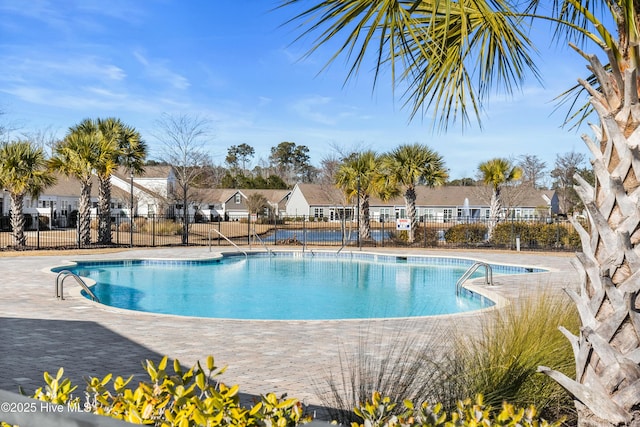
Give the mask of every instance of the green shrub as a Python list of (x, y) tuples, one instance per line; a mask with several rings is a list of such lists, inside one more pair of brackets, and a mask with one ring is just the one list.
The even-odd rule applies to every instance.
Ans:
[(351, 427), (435, 427), (440, 426), (447, 427), (462, 426), (466, 427), (489, 426), (538, 427), (561, 427), (563, 420), (550, 423), (538, 418), (535, 407), (531, 406), (526, 409), (519, 409), (507, 403), (502, 403), (500, 412), (495, 411), (491, 406), (485, 406), (482, 395), (478, 395), (474, 403), (469, 398), (457, 403), (456, 408), (449, 413), (443, 409), (441, 404), (434, 405), (424, 402), (417, 407), (409, 400), (404, 401), (402, 414), (397, 417), (394, 403), (387, 397), (382, 397), (380, 393), (374, 392), (370, 400), (368, 400), (353, 411), (363, 420), (364, 424), (353, 422)]
[[(371, 397), (372, 393), (377, 391), (395, 405), (391, 415), (401, 417), (403, 400), (440, 402), (446, 411), (455, 411), (459, 401), (482, 394), (489, 407), (500, 408), (504, 401), (520, 407), (534, 406), (545, 419), (576, 418), (572, 399), (558, 384), (545, 375), (537, 372), (538, 365), (550, 366), (570, 376), (575, 370), (575, 362), (570, 343), (558, 329), (560, 324), (575, 333), (578, 329), (579, 319), (575, 311), (567, 309), (567, 301), (543, 293), (520, 303), (487, 313), (479, 325), (465, 325), (460, 328), (444, 328), (437, 323), (421, 336), (399, 339), (382, 331), (367, 342), (361, 341), (357, 349), (345, 350), (340, 356), (340, 366), (316, 386), (316, 393), (328, 410), (331, 418), (344, 425), (358, 421), (352, 409)], [(407, 329), (411, 330), (416, 327), (408, 320)]]
[[(418, 226), (415, 231), (414, 236), (414, 241), (413, 246), (425, 246), (425, 233), (426, 235), (426, 246), (436, 246), (438, 243), (438, 233), (436, 229), (426, 227)], [(395, 244), (402, 245), (408, 244), (408, 231), (395, 231), (395, 230), (388, 233), (389, 237)]]
[(568, 248), (578, 250), (582, 249), (580, 237), (577, 231), (573, 228), (568, 231), (567, 235), (563, 237), (561, 242), (564, 248)]
[(136, 218), (134, 222), (134, 229), (144, 233), (153, 233), (156, 235), (169, 236), (182, 234), (183, 230), (183, 224), (169, 220), (148, 221), (143, 218)]
[(550, 378), (537, 372), (538, 366), (552, 364), (554, 368), (568, 375), (575, 373), (575, 361), (570, 343), (557, 327), (563, 326), (577, 334), (579, 319), (576, 311), (568, 308), (567, 301), (543, 294), (497, 311), (483, 320), (480, 331), (472, 338), (466, 330), (455, 334), (452, 351), (446, 352), (440, 360), (433, 361), (438, 373), (432, 376), (434, 394), (428, 400), (442, 402), (450, 411), (460, 399), (481, 394), (491, 407), (499, 407), (503, 400), (519, 406), (535, 405), (543, 416), (549, 419), (563, 417), (575, 418), (573, 402), (568, 393)]
[[(429, 358), (423, 356), (423, 352), (433, 349), (433, 343), (447, 340), (446, 334), (435, 327), (423, 335), (432, 337), (428, 340), (415, 336), (398, 340), (395, 334), (387, 335), (384, 331), (377, 333), (370, 331), (373, 336), (364, 335), (359, 338), (356, 349), (345, 349), (340, 352), (340, 362), (337, 370), (328, 372), (327, 376), (315, 384), (316, 394), (326, 409), (329, 417), (341, 425), (348, 425), (360, 419), (353, 410), (371, 397), (372, 393), (377, 392), (391, 399), (399, 407), (403, 400), (422, 400), (431, 394), (431, 377), (435, 371)], [(406, 326), (407, 331), (416, 327), (409, 321)], [(401, 415), (398, 410), (394, 415)], [(350, 343), (346, 343), (349, 348)]]
[(551, 224), (536, 222), (514, 221), (506, 221), (497, 223), (490, 243), (500, 246), (515, 246), (516, 236), (520, 236), (521, 247), (541, 247), (556, 248), (579, 249), (580, 245), (579, 237), (576, 231), (570, 225), (555, 223)]
[(460, 224), (450, 227), (445, 233), (445, 239), (447, 243), (480, 243), (485, 241), (485, 237), (487, 233), (487, 226), (482, 224), (472, 223), (468, 224)]
[(303, 415), (301, 403), (295, 399), (278, 398), (273, 393), (262, 396), (260, 401), (250, 408), (243, 408), (239, 402), (239, 389), (237, 385), (230, 387), (214, 379), (226, 370), (215, 366), (213, 357), (208, 356), (205, 370), (199, 362), (187, 372), (183, 372), (179, 362), (174, 360), (172, 375), (167, 370), (167, 357), (163, 358), (157, 366), (152, 361), (146, 361), (145, 369), (149, 376), (149, 382), (140, 381), (135, 388), (128, 386), (133, 377), (126, 379), (119, 377), (112, 381), (111, 373), (101, 379), (95, 377), (87, 379), (87, 401), (81, 402), (80, 398), (72, 398), (71, 394), (78, 387), (71, 384), (69, 378), (63, 379), (63, 368), (53, 377), (45, 372), (44, 377), (46, 385), (36, 390), (33, 398), (123, 420), (137, 424), (147, 424), (164, 427), (226, 426), (287, 427), (295, 426), (310, 419)]

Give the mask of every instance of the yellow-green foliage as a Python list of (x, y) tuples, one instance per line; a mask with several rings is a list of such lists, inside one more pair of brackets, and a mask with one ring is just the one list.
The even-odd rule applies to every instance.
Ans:
[(168, 220), (160, 220), (158, 221), (145, 221), (139, 224), (138, 224), (137, 220), (135, 224), (136, 229), (142, 232), (149, 233), (153, 233), (156, 235), (165, 235), (165, 236), (182, 234), (183, 229), (183, 225), (180, 223)]
[(491, 407), (484, 405), (482, 394), (478, 395), (474, 403), (469, 399), (459, 401), (455, 410), (448, 413), (444, 411), (441, 404), (434, 405), (424, 402), (416, 408), (412, 401), (404, 401), (404, 410), (398, 417), (394, 410), (396, 404), (392, 402), (390, 398), (381, 396), (379, 392), (374, 392), (371, 399), (353, 411), (364, 420), (364, 424), (352, 423), (352, 427), (452, 427), (463, 426), (474, 427), (478, 426), (489, 427), (493, 426), (534, 427), (558, 427), (562, 426), (562, 420), (551, 423), (545, 420), (538, 419), (535, 407), (531, 406), (526, 409), (516, 408), (512, 405), (503, 402), (501, 412), (494, 411)]
[(64, 370), (60, 369), (55, 377), (44, 374), (46, 385), (38, 389), (33, 397), (45, 401), (70, 406), (77, 405), (78, 409), (127, 421), (131, 423), (153, 425), (161, 427), (223, 426), (260, 427), (290, 427), (309, 420), (304, 416), (299, 400), (279, 398), (269, 393), (251, 408), (241, 407), (239, 401), (239, 389), (237, 385), (230, 387), (214, 379), (224, 372), (226, 368), (219, 368), (215, 366), (213, 357), (208, 356), (205, 370), (199, 362), (187, 372), (183, 372), (177, 359), (173, 364), (173, 373), (169, 373), (167, 369), (168, 358), (164, 357), (157, 366), (147, 359), (145, 369), (149, 376), (149, 382), (139, 382), (136, 388), (129, 385), (133, 377), (126, 379), (117, 376), (113, 382), (111, 373), (101, 379), (94, 377), (88, 379), (86, 391), (88, 398), (87, 402), (81, 402), (79, 398), (72, 398), (71, 394), (76, 388), (69, 380), (61, 378)]
[(557, 223), (551, 224), (521, 221), (504, 221), (496, 225), (492, 236), (491, 243), (498, 245), (505, 246), (514, 245), (516, 236), (520, 236), (521, 246), (526, 247), (555, 247), (568, 249), (571, 248), (575, 249), (579, 248), (579, 238), (573, 227)]
[(447, 243), (480, 243), (485, 241), (485, 237), (487, 233), (487, 226), (483, 224), (469, 223), (471, 224), (460, 224), (450, 227), (445, 233), (445, 239)]
[[(414, 236), (414, 244), (422, 246), (425, 242), (425, 233), (426, 235), (426, 246), (436, 246), (438, 243), (438, 235), (437, 230), (431, 228), (427, 228), (420, 226), (418, 226), (415, 231)], [(396, 244), (408, 244), (408, 231), (393, 231), (388, 234)]]
[(556, 418), (563, 416), (574, 417), (572, 400), (569, 394), (550, 378), (537, 372), (538, 365), (550, 366), (570, 376), (575, 370), (575, 361), (570, 343), (557, 327), (563, 326), (577, 334), (579, 326), (578, 314), (566, 300), (540, 292), (533, 298), (528, 298), (485, 317), (481, 325), (481, 330), (473, 337), (466, 331), (460, 331), (455, 338), (453, 351), (444, 355), (437, 365), (441, 371), (435, 384), (434, 393), (429, 399), (440, 402), (451, 408), (457, 401), (466, 397), (482, 394), (489, 405), (497, 408), (504, 400), (521, 407), (532, 404), (547, 418)]

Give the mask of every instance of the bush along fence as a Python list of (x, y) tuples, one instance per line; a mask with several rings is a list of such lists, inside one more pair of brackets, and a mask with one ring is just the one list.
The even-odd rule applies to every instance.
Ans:
[(342, 247), (411, 247), (434, 248), (488, 248), (518, 250), (559, 251), (574, 251), (580, 249), (580, 239), (572, 225), (565, 220), (538, 220), (504, 219), (497, 222), (490, 239), (487, 234), (491, 220), (452, 220), (445, 222), (421, 218), (414, 233), (414, 241), (409, 243), (408, 232), (397, 228), (396, 221), (381, 221), (377, 218), (371, 220), (371, 239), (360, 238), (357, 220), (328, 221), (322, 218), (296, 217), (271, 219), (246, 217), (227, 221), (219, 219), (209, 220), (202, 216), (189, 217), (187, 221), (180, 217), (153, 216), (129, 218), (124, 216), (116, 216), (111, 219), (111, 243), (98, 243), (98, 217), (91, 219), (91, 242), (87, 245), (80, 241), (79, 221), (73, 217), (64, 224), (45, 216), (27, 216), (25, 233), (27, 237), (26, 247), (17, 248), (14, 243), (9, 217), (0, 217), (0, 250), (28, 249), (66, 249), (108, 247), (151, 247), (185, 245), (196, 246), (227, 246), (231, 245), (264, 247), (282, 245)]

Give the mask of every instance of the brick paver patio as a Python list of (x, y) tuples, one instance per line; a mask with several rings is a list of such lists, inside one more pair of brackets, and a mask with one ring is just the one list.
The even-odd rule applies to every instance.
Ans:
[[(340, 369), (340, 355), (356, 353), (363, 340), (382, 351), (409, 337), (425, 340), (433, 339), (433, 351), (445, 345), (440, 334), (454, 325), (463, 325), (467, 330), (479, 323), (481, 313), (406, 319), (327, 321), (251, 321), (192, 318), (125, 311), (100, 305), (78, 296), (77, 285), (70, 280), (65, 281), (65, 301), (54, 298), (55, 274), (49, 269), (69, 260), (176, 257), (206, 257), (211, 255), (207, 248), (177, 248), (82, 254), (55, 252), (37, 256), (29, 253), (0, 257), (0, 354), (0, 388), (16, 392), (20, 386), (30, 393), (43, 384), (42, 371), (56, 372), (60, 366), (83, 389), (83, 376), (102, 376), (110, 372), (121, 375), (142, 374), (141, 362), (146, 359), (160, 360), (163, 355), (179, 359), (186, 367), (213, 354), (219, 366), (228, 365), (228, 370), (221, 378), (226, 384), (239, 384), (245, 398), (271, 392), (297, 397), (307, 404), (319, 404), (317, 393), (330, 372)], [(386, 249), (366, 250), (375, 252), (469, 257), (495, 263), (515, 264), (548, 268), (552, 272), (508, 277), (495, 275), (491, 291), (509, 300), (547, 288), (560, 297), (562, 287), (577, 286), (578, 275), (571, 264), (572, 255), (564, 254), (557, 255), (509, 252), (479, 252)]]

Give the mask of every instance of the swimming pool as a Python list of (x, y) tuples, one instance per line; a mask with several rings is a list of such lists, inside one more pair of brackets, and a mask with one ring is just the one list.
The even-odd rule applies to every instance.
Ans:
[[(147, 312), (214, 318), (287, 320), (305, 320), (407, 317), (446, 314), (482, 309), (494, 305), (492, 301), (470, 291), (456, 295), (455, 283), (474, 261), (467, 259), (424, 257), (405, 257), (360, 253), (327, 253), (275, 252), (271, 254), (253, 253), (247, 257), (236, 255), (204, 260), (159, 260), (79, 261), (70, 271), (97, 282), (91, 289), (104, 305)], [(526, 273), (535, 270), (522, 267), (492, 265), (494, 275)], [(53, 269), (59, 271), (66, 267)]]

